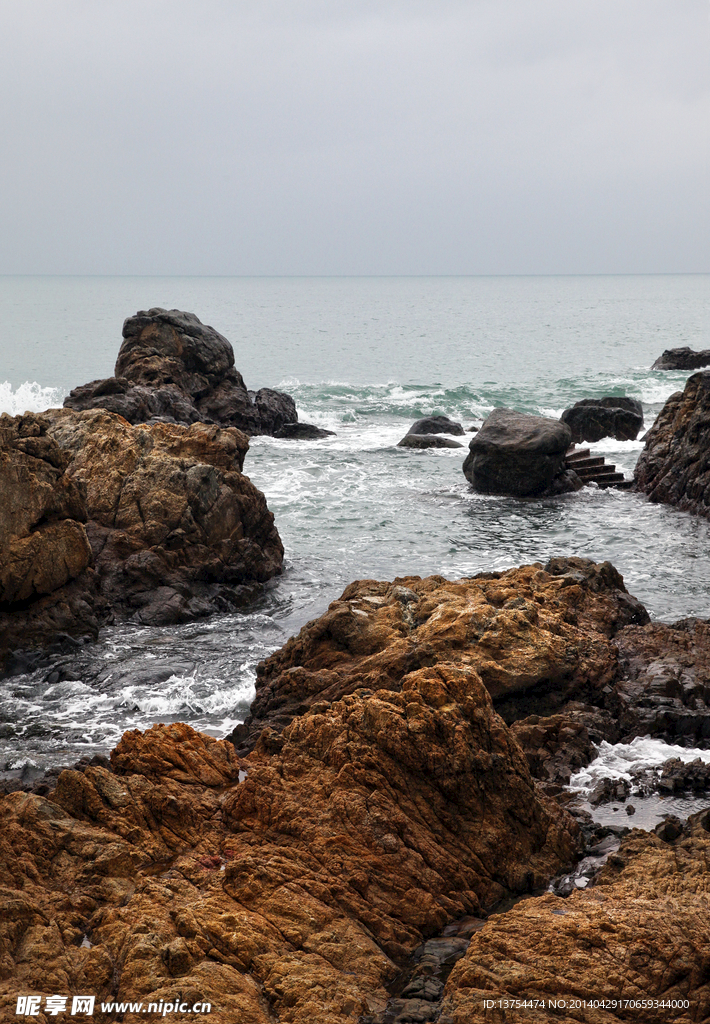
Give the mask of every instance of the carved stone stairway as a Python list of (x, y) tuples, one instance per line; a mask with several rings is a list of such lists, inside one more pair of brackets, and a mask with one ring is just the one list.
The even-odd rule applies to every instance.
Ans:
[(607, 464), (603, 456), (592, 456), (589, 448), (578, 449), (573, 446), (566, 452), (566, 467), (575, 471), (585, 485), (594, 481), (601, 488), (613, 487), (618, 489), (629, 490), (633, 485), (633, 480), (624, 478), (623, 473), (617, 472), (615, 465)]

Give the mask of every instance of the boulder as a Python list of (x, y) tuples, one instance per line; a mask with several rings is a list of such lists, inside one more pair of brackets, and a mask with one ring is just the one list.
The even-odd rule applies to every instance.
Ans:
[(654, 362), (651, 368), (658, 370), (692, 370), (699, 369), (710, 364), (710, 350), (695, 351), (687, 346), (667, 350)]
[(421, 418), (416, 421), (409, 430), (408, 434), (418, 435), (435, 434), (446, 433), (444, 434), (464, 435), (463, 425), (442, 415)]
[(598, 399), (584, 399), (562, 413), (561, 421), (570, 427), (573, 443), (598, 441), (606, 437), (612, 437), (618, 440), (635, 440), (643, 425), (643, 411), (640, 401), (623, 396), (614, 396)]
[(469, 443), (469, 453), (463, 464), (463, 472), (475, 490), (483, 493), (509, 495), (519, 497), (542, 497), (581, 489), (582, 483), (574, 472), (565, 468), (565, 455), (571, 443), (571, 428), (557, 420), (526, 414), (503, 408), (495, 408)]
[(276, 734), (295, 717), (320, 701), (340, 699), (361, 687), (400, 690), (403, 675), (423, 667), (448, 663), (476, 671), (508, 722), (532, 714), (552, 714), (571, 699), (601, 704), (617, 678), (617, 656), (610, 640), (624, 625), (648, 623), (648, 613), (625, 589), (622, 578), (609, 563), (596, 564), (586, 559), (552, 559), (544, 569), (540, 564), (451, 582), (440, 576), (399, 578), (390, 583), (365, 580), (351, 584), (325, 614), (307, 625), (279, 651), (257, 666), (256, 695), (246, 722), (236, 728), (232, 737), (242, 753), (251, 749), (266, 726)]
[[(710, 1016), (710, 994), (707, 981), (707, 952), (710, 942), (709, 898), (710, 814), (693, 815), (684, 829), (679, 824), (659, 835), (634, 829), (611, 856), (592, 886), (574, 891), (565, 899), (549, 894), (520, 902), (510, 911), (490, 917), (483, 928), (474, 933), (465, 956), (454, 966), (445, 988), (438, 1024), (486, 1024), (493, 1020), (524, 1020), (533, 1024), (546, 1024), (554, 1020), (615, 1024), (631, 1019), (630, 1012), (646, 1021), (702, 1021)], [(498, 1000), (517, 1001), (527, 1009), (495, 1017)], [(657, 999), (659, 1010), (647, 1007)]]
[(322, 428), (317, 427), (316, 425), (300, 422), (294, 423), (286, 423), (274, 432), (274, 436), (278, 438), (298, 440), (307, 440), (318, 439), (330, 436), (335, 436), (335, 432)]
[(639, 457), (634, 472), (635, 489), (646, 493), (651, 501), (674, 505), (683, 510), (705, 516), (710, 515), (710, 371), (693, 374), (688, 380), (683, 392), (676, 392), (667, 401), (653, 426), (646, 435), (644, 448)]
[(64, 402), (64, 407), (79, 411), (101, 408), (122, 416), (133, 424), (158, 421), (189, 424), (200, 421), (236, 427), (248, 434), (272, 434), (285, 423), (298, 421), (296, 407), (290, 395), (266, 388), (250, 393), (235, 366), (232, 345), (213, 328), (205, 325), (192, 313), (155, 307), (126, 319), (114, 377), (95, 381), (72, 390)]
[(523, 755), (496, 713), (475, 671), (445, 666), (408, 673), (400, 692), (363, 690), (333, 702), (323, 701), (288, 727), (277, 750), (267, 736), (246, 760), (238, 757), (230, 743), (199, 734), (184, 724), (158, 725), (144, 733), (128, 732), (111, 755), (111, 763), (64, 771), (47, 797), (17, 791), (0, 800), (0, 1015), (12, 1020), (19, 992), (91, 994), (104, 1001), (210, 1003), (219, 1020), (267, 1024), (273, 1022), (347, 1024), (384, 1005), (402, 963), (428, 938), (464, 915), (482, 914), (497, 901), (538, 887), (577, 856), (578, 830), (572, 818), (537, 790)]
[(465, 446), (449, 438), (443, 437), (436, 434), (416, 434), (409, 431), (398, 443), (397, 447), (418, 449), (437, 448), (461, 448)]

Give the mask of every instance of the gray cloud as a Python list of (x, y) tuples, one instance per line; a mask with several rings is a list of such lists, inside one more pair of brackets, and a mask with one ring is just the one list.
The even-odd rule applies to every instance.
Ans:
[(189, 0), (5, 0), (0, 15), (0, 189), (0, 273), (203, 273), (207, 274), (660, 272), (708, 270), (709, 4), (704, 0), (366, 0)]

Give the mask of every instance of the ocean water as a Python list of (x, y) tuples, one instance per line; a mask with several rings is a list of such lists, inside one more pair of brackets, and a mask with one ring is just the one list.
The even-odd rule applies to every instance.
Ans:
[[(337, 436), (309, 443), (253, 437), (244, 470), (266, 495), (286, 548), (284, 574), (269, 585), (253, 610), (178, 627), (149, 629), (128, 624), (105, 630), (99, 642), (38, 673), (0, 681), (0, 771), (21, 772), (109, 749), (125, 729), (181, 719), (221, 736), (243, 718), (252, 696), (255, 666), (356, 579), (439, 573), (451, 578), (567, 554), (611, 560), (656, 619), (710, 615), (710, 522), (648, 502), (641, 495), (591, 488), (555, 499), (522, 501), (473, 494), (461, 471), (465, 449), (406, 451), (395, 446), (418, 416), (442, 412), (469, 428), (497, 405), (554, 416), (581, 398), (623, 393), (641, 400), (648, 428), (670, 394), (683, 387), (688, 374), (650, 371), (650, 364), (668, 346), (710, 347), (707, 315), (710, 276), (642, 277), (434, 278), (0, 278), (0, 410), (14, 413), (58, 405), (71, 387), (113, 372), (124, 317), (154, 305), (191, 310), (232, 341), (237, 365), (249, 387), (276, 386), (294, 395), (301, 419), (330, 428)], [(643, 443), (606, 441), (591, 446), (630, 475)]]

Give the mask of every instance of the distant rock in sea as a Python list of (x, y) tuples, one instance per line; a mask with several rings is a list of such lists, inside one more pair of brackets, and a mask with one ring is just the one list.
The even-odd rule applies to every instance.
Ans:
[(415, 435), (440, 434), (442, 433), (456, 436), (463, 435), (464, 431), (463, 427), (460, 423), (442, 415), (421, 418), (414, 423), (407, 433)]
[(298, 416), (293, 398), (284, 393), (266, 387), (254, 392), (248, 391), (241, 375), (234, 367), (234, 353), (230, 342), (210, 326), (205, 325), (192, 313), (156, 307), (126, 319), (123, 326), (123, 340), (117, 358), (114, 377), (93, 381), (72, 390), (64, 402), (65, 408), (81, 411), (98, 407), (118, 414), (133, 424), (157, 421), (189, 424), (201, 421), (237, 428), (248, 434), (273, 434), (285, 424), (297, 422)]
[(660, 370), (692, 370), (699, 369), (710, 364), (710, 350), (703, 350), (695, 351), (686, 346), (667, 350), (653, 363), (651, 369)]

